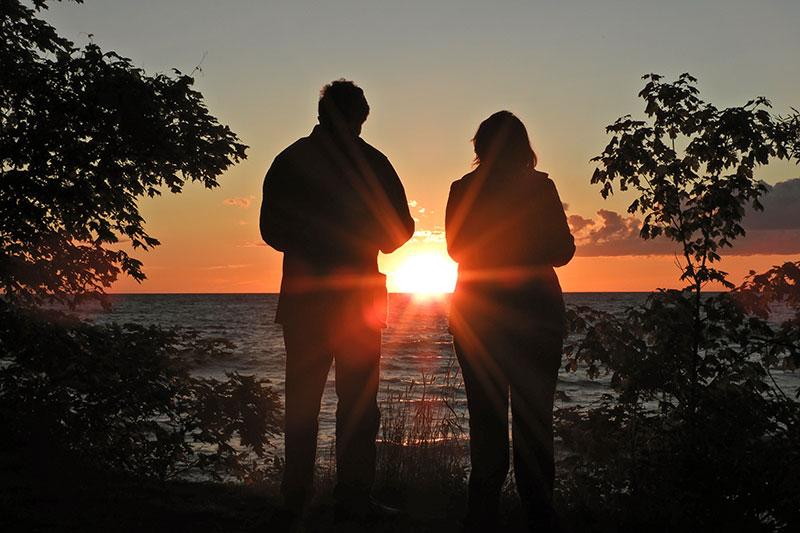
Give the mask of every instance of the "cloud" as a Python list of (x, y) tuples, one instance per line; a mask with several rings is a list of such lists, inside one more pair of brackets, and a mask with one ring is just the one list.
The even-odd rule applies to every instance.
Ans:
[(736, 240), (732, 249), (728, 249), (722, 254), (743, 256), (756, 255), (787, 255), (800, 254), (800, 229), (746, 229), (746, 236)]
[[(768, 187), (768, 192), (763, 195), (761, 200), (765, 211), (755, 212), (749, 208), (742, 222), (746, 235), (733, 241), (733, 247), (721, 250), (721, 255), (738, 256), (761, 255), (788, 255), (800, 253), (800, 179), (789, 179)], [(577, 214), (569, 215), (568, 221), (576, 240), (577, 255), (586, 257), (601, 256), (648, 255), (673, 255), (681, 251), (679, 244), (661, 236), (655, 239), (647, 240), (639, 238), (642, 220), (633, 215), (622, 215), (612, 210), (602, 209), (596, 213), (596, 218), (586, 218)]]
[(645, 240), (640, 237), (641, 220), (632, 215), (624, 216), (612, 210), (602, 209), (597, 212), (597, 220), (586, 218), (579, 215), (572, 215), (568, 218), (576, 243), (576, 255), (587, 257), (607, 256), (654, 255), (674, 255), (679, 249), (676, 244), (664, 238)]
[(251, 198), (231, 198), (223, 200), (223, 203), (227, 205), (238, 206), (244, 208), (250, 207), (251, 202)]
[(414, 242), (445, 242), (445, 232), (440, 230), (418, 230), (414, 232), (411, 241)]
[(568, 216), (568, 222), (571, 229), (573, 233), (580, 233), (583, 229), (593, 225), (596, 223), (591, 219), (585, 218), (579, 215), (575, 214)]
[(210, 270), (208, 271), (223, 270), (238, 269), (245, 268), (251, 266), (250, 264), (228, 264), (224, 265), (216, 265), (204, 267), (200, 267), (200, 270)]
[(800, 177), (779, 182), (774, 186), (767, 185), (768, 191), (761, 197), (761, 202), (764, 207), (764, 211), (757, 211), (749, 210), (745, 219), (746, 227), (759, 230), (772, 229), (779, 230), (800, 229)]
[(436, 211), (420, 205), (417, 201), (413, 200), (408, 202), (412, 216), (412, 218), (417, 224), (421, 223), (430, 226), (432, 225), (430, 221), (431, 215), (435, 215)]
[(602, 209), (597, 212), (601, 220), (599, 225), (593, 225), (593, 228), (589, 230), (588, 237), (591, 243), (604, 242), (614, 240), (625, 240), (633, 238), (638, 238), (642, 223), (636, 216), (632, 215), (626, 218), (614, 211)]
[(645, 241), (638, 236), (642, 225), (641, 220), (634, 215), (624, 216), (614, 211), (606, 209), (601, 209), (596, 214), (596, 219), (588, 218), (574, 213), (567, 218), (575, 239), (577, 249), (576, 254), (580, 256), (664, 255), (672, 255), (677, 251), (677, 247), (671, 242), (661, 239)]

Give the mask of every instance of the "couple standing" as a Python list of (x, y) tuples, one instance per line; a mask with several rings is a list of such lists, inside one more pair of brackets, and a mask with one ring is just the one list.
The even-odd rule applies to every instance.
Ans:
[[(285, 470), (281, 489), (288, 509), (301, 514), (312, 495), (320, 402), (330, 366), (335, 361), (337, 398), (336, 429), (337, 484), (335, 490), (337, 520), (359, 520), (381, 510), (369, 496), (375, 471), (381, 332), (386, 320), (386, 277), (377, 270), (378, 250), (389, 254), (412, 237), (414, 225), (401, 182), (387, 158), (360, 138), (361, 128), (370, 110), (362, 90), (351, 81), (337, 80), (323, 88), (319, 102), (319, 125), (276, 157), (264, 180), (260, 227), (265, 242), (283, 254), (283, 275), (276, 319), (283, 327), (286, 351), (285, 412)], [(508, 425), (509, 392), (511, 397), (514, 471), (518, 489), (530, 525), (542, 530), (552, 526), (552, 496), (554, 477), (552, 409), (564, 333), (564, 302), (554, 267), (568, 263), (576, 249), (555, 186), (546, 174), (534, 170), (537, 161), (524, 126), (511, 112), (501, 111), (484, 120), (473, 138), (477, 167), (451, 186), (446, 215), (447, 250), (460, 267), (452, 302), (450, 326), (467, 393), (470, 427), (471, 470), (467, 524), (479, 530), (499, 523), (499, 497), (509, 466)]]

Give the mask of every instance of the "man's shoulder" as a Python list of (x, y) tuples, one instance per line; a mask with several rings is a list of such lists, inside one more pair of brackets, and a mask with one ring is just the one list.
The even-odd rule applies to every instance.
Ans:
[(359, 143), (363, 152), (372, 160), (377, 161), (384, 162), (388, 164), (389, 162), (388, 158), (379, 150), (364, 140), (363, 138), (359, 137)]
[(307, 152), (311, 149), (312, 141), (309, 135), (297, 140), (280, 152), (276, 158), (286, 158), (302, 154)]

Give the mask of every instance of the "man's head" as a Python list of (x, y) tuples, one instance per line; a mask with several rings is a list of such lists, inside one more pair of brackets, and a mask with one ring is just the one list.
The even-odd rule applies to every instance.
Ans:
[(353, 82), (345, 79), (339, 79), (328, 84), (321, 90), (318, 111), (320, 124), (336, 131), (346, 128), (353, 131), (357, 135), (361, 133), (361, 128), (369, 113), (369, 107), (362, 89)]

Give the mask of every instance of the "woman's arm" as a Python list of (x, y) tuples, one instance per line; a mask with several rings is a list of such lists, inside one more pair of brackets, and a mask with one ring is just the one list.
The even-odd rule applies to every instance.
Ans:
[(547, 264), (557, 267), (565, 265), (573, 258), (576, 248), (574, 242), (574, 238), (571, 234), (563, 206), (554, 183), (550, 178), (544, 179), (542, 210), (543, 220), (547, 221), (547, 227), (543, 228), (546, 236), (544, 251)]
[(463, 258), (464, 238), (462, 233), (463, 225), (466, 215), (463, 211), (462, 205), (463, 189), (461, 179), (451, 184), (450, 190), (446, 207), (445, 224), (446, 240), (448, 253), (453, 260), (460, 263)]

